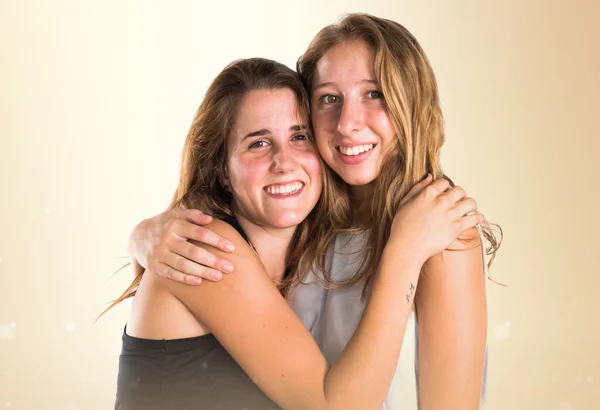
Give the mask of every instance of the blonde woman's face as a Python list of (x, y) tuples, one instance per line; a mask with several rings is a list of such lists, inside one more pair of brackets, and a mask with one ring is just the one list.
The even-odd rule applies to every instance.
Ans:
[(379, 174), (385, 154), (395, 141), (395, 132), (386, 109), (381, 89), (371, 70), (372, 53), (364, 41), (357, 40), (337, 45), (328, 50), (318, 62), (314, 78), (311, 100), (312, 112), (312, 121), (319, 151), (325, 162), (347, 183), (354, 186), (367, 185), (374, 181)]
[(247, 94), (242, 101), (230, 139), (230, 146), (227, 163), (228, 173), (225, 181), (232, 193), (235, 210), (257, 225), (274, 228), (289, 228), (297, 225), (305, 219), (316, 204), (320, 196), (322, 188), (321, 168), (317, 153), (307, 137), (307, 117), (299, 121), (296, 99), (292, 91), (286, 89), (253, 91)]

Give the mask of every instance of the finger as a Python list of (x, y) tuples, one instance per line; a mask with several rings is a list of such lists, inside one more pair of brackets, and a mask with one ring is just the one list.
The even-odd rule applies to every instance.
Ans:
[(466, 194), (465, 190), (461, 187), (460, 186), (456, 186), (447, 190), (444, 194), (448, 199), (449, 203), (456, 203), (460, 201), (465, 198)]
[(187, 275), (167, 265), (161, 264), (155, 269), (151, 271), (159, 275), (178, 282), (187, 284), (192, 285), (198, 285), (202, 283), (202, 278), (197, 276)]
[(444, 178), (439, 178), (428, 185), (425, 189), (426, 194), (436, 197), (442, 194), (450, 188), (450, 183)]
[(406, 203), (416, 196), (427, 186), (432, 182), (432, 178), (431, 174), (427, 174), (427, 176), (412, 187), (408, 192), (402, 199), (400, 203), (400, 205), (402, 205)]
[(187, 226), (198, 226), (184, 219), (180, 219), (177, 215), (177, 217), (168, 220), (164, 225), (163, 231), (163, 235), (167, 239), (173, 238), (181, 240), (186, 240), (185, 231)]
[(181, 236), (189, 240), (194, 240), (201, 243), (212, 246), (224, 252), (233, 252), (235, 248), (234, 244), (229, 240), (214, 232), (211, 229), (202, 227), (186, 222), (185, 221), (180, 236)]
[[(234, 268), (233, 264), (229, 261), (215, 255), (208, 250), (194, 244), (196, 243), (186, 242), (185, 248), (179, 254), (194, 263), (226, 273), (230, 273), (233, 272)], [(193, 273), (191, 272), (183, 271), (187, 273)]]
[(439, 178), (434, 181), (433, 181), (431, 185), (435, 187), (441, 191), (441, 192), (445, 192), (446, 191), (451, 187), (450, 183), (447, 179), (443, 178)]
[(190, 222), (199, 225), (206, 225), (212, 222), (213, 218), (209, 215), (204, 214), (202, 211), (195, 209), (184, 210), (186, 211), (179, 218), (184, 219)]
[(412, 193), (417, 193), (421, 191), (428, 185), (433, 181), (433, 177), (429, 172), (424, 178), (413, 186), (409, 192), (409, 194)]
[(473, 214), (463, 216), (460, 220), (460, 224), (461, 230), (462, 232), (467, 231), (466, 230), (478, 225), (482, 222), (483, 218), (482, 214), (476, 211), (477, 212), (471, 213)]
[(466, 197), (461, 200), (457, 202), (454, 208), (458, 217), (461, 217), (472, 213), (477, 211), (477, 204), (475, 200), (471, 197)]
[(212, 281), (219, 281), (222, 277), (222, 272), (216, 269), (197, 263), (177, 254), (171, 252), (164, 256), (164, 265), (176, 272), (180, 272), (185, 275), (200, 277)]

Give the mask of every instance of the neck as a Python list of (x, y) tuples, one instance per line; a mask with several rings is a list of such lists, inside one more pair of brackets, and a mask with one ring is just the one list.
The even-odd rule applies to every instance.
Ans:
[(236, 214), (236, 219), (242, 227), (248, 238), (258, 255), (272, 281), (277, 284), (281, 281), (285, 272), (285, 265), (288, 248), (294, 235), (296, 230), (296, 226), (280, 229), (267, 227), (258, 225), (240, 214)]
[(364, 185), (349, 185), (349, 190), (351, 206), (354, 211), (353, 218), (355, 226), (365, 226), (369, 224), (370, 218), (370, 200), (373, 196), (375, 185), (375, 181)]

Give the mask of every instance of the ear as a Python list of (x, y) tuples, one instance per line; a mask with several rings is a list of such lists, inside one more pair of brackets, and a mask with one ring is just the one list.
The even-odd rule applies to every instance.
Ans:
[(226, 174), (227, 174), (227, 169), (223, 170), (219, 169), (217, 172), (217, 178), (220, 185), (227, 191), (229, 191), (229, 186), (230, 186), (228, 178)]

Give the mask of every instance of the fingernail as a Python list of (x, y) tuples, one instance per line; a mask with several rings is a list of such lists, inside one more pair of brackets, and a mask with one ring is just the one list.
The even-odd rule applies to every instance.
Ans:
[(194, 277), (192, 278), (192, 282), (194, 285), (198, 285), (202, 283), (202, 279), (199, 277)]
[(214, 272), (213, 275), (213, 280), (217, 281), (221, 279), (222, 277), (222, 273), (220, 272)]
[(233, 252), (235, 250), (235, 246), (233, 244), (229, 243), (226, 246), (226, 250), (230, 252)]
[(233, 272), (234, 268), (232, 264), (228, 263), (226, 263), (225, 265), (224, 263), (223, 269), (228, 272)]

